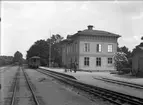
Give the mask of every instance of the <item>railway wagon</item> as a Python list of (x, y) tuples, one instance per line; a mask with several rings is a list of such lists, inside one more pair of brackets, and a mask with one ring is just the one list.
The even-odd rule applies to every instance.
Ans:
[(38, 68), (40, 65), (40, 57), (36, 56), (32, 56), (34, 57), (29, 58), (28, 63), (28, 67), (31, 68)]

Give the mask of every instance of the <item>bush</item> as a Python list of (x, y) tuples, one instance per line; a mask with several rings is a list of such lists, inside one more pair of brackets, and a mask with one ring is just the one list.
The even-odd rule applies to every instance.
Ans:
[(125, 74), (127, 74), (131, 72), (131, 68), (123, 68), (121, 71)]

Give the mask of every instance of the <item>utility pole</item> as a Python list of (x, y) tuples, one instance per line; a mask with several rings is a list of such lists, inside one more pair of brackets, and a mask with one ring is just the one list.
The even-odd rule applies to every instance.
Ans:
[(50, 35), (50, 39), (49, 42), (50, 40), (49, 45), (49, 67), (51, 67), (51, 30), (49, 31)]
[[(0, 18), (0, 34), (1, 32), (1, 16)], [(0, 43), (0, 47), (2, 45), (1, 41)], [(1, 48), (0, 50), (0, 56), (1, 54)], [(1, 34), (0, 36), (0, 41), (1, 39)]]

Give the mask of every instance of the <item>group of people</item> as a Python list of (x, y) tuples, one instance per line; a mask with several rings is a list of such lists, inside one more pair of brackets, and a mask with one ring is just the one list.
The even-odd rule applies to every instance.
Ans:
[(72, 63), (67, 66), (65, 64), (65, 72), (71, 71), (70, 72), (74, 71), (76, 73), (78, 65), (77, 63)]

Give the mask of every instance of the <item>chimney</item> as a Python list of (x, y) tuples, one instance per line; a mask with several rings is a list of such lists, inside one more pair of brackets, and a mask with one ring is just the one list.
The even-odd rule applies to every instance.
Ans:
[(93, 30), (93, 25), (88, 25), (87, 28), (88, 26), (88, 30)]

